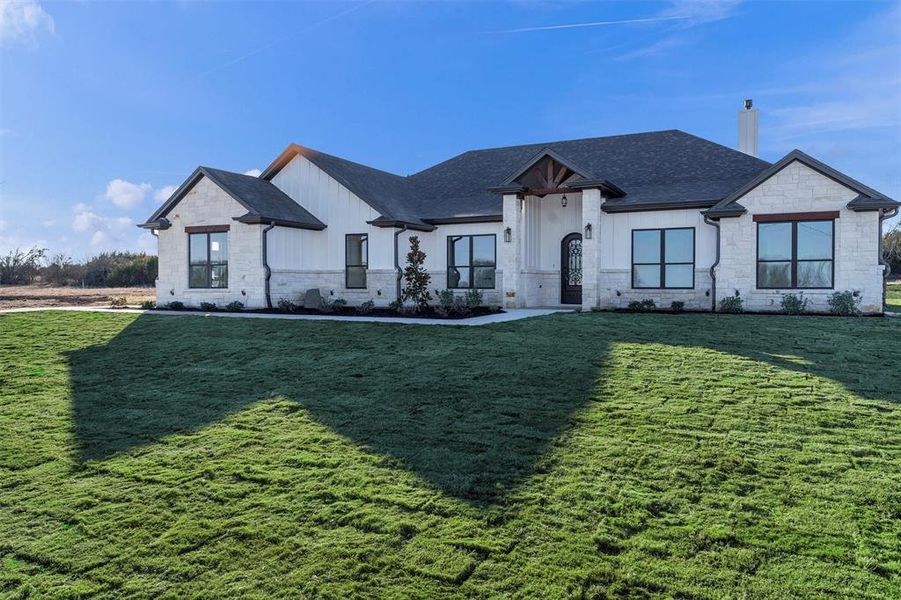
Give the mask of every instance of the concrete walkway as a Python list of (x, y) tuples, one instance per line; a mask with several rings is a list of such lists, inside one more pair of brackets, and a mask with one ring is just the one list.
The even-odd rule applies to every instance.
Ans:
[(221, 318), (246, 318), (296, 320), (389, 323), (417, 325), (468, 326), (479, 326), (513, 321), (557, 313), (572, 312), (572, 309), (551, 308), (543, 309), (507, 309), (505, 312), (464, 319), (435, 319), (390, 317), (319, 315), (304, 315), (269, 313), (237, 312), (217, 312), (154, 310), (132, 309), (128, 308), (118, 309), (99, 307), (36, 307), (34, 308), (17, 308), (0, 310), (0, 314), (7, 314), (46, 311), (93, 312), (139, 314), (164, 317), (171, 316), (184, 316)]

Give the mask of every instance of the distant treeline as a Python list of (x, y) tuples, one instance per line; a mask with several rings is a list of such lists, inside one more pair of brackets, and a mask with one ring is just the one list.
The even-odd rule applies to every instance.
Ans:
[(28, 250), (15, 250), (0, 258), (0, 284), (17, 284), (21, 285), (37, 283), (60, 286), (99, 287), (144, 287), (153, 286), (157, 277), (158, 267), (158, 257), (139, 253), (113, 251), (101, 253), (83, 262), (77, 262), (62, 254), (47, 257), (47, 249), (33, 248)]

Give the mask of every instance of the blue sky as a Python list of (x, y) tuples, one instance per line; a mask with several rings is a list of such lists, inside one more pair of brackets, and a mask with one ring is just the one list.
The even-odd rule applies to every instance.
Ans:
[(106, 248), (155, 250), (155, 242), (136, 227), (199, 163), (240, 172), (264, 168), (288, 143), (295, 142), (401, 174), (411, 173), (468, 149), (642, 131), (676, 128), (735, 147), (736, 113), (743, 98), (752, 97), (761, 112), (761, 157), (774, 161), (796, 146), (893, 197), (901, 199), (901, 2), (539, 2), (248, 2), (66, 3), (0, 0), (0, 251), (37, 244), (79, 259)]

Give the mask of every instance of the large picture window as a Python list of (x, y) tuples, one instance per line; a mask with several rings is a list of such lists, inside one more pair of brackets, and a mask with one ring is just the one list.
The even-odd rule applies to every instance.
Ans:
[(346, 288), (353, 289), (365, 289), (367, 285), (368, 251), (368, 234), (347, 234), (346, 238), (345, 267), (345, 282)]
[(758, 222), (757, 267), (757, 288), (762, 289), (831, 289), (833, 285), (834, 245), (834, 220), (818, 220), (812, 221)]
[(482, 235), (447, 236), (447, 288), (452, 289), (466, 289), (470, 288), (491, 289), (495, 288), (496, 254), (496, 238), (495, 234)]
[(668, 229), (645, 229), (632, 231), (632, 287), (655, 289), (663, 288), (676, 289), (694, 289), (694, 262), (695, 258), (694, 239), (694, 228), (670, 228)]
[(228, 231), (222, 231), (189, 233), (189, 288), (228, 288)]

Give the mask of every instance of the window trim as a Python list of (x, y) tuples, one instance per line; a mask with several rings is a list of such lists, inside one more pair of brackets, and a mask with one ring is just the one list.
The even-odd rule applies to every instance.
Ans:
[[(696, 244), (697, 240), (695, 226), (688, 227), (652, 228), (644, 228), (632, 229), (630, 244), (631, 278), (630, 283), (631, 289), (654, 290), (691, 290), (696, 288), (695, 266), (696, 262)], [(665, 243), (666, 237), (665, 231), (691, 230), (692, 234), (692, 255), (691, 262), (666, 262), (666, 247)], [(634, 237), (636, 232), (644, 232), (646, 231), (658, 231), (660, 235), (660, 261), (649, 263), (636, 263), (634, 255)], [(690, 286), (667, 286), (665, 277), (666, 265), (688, 265), (691, 265), (692, 282)], [(635, 266), (659, 265), (660, 271), (660, 286), (635, 286)]]
[[(368, 289), (368, 233), (349, 233), (345, 235), (345, 289)], [(361, 264), (350, 264), (348, 261), (348, 241), (354, 237), (359, 237), (364, 239), (366, 243), (365, 262)], [(361, 268), (362, 266), (364, 275), (364, 284), (361, 286), (351, 286), (349, 283), (349, 267)]]
[[(497, 234), (492, 233), (490, 234), (469, 234), (447, 235), (446, 256), (446, 281), (447, 289), (496, 289), (497, 285)], [(474, 265), (474, 237), (491, 237), (493, 240), (493, 269), (495, 270), (494, 285), (490, 287), (475, 285), (475, 268), (489, 268), (484, 265)], [(461, 264), (451, 264), (450, 260), (452, 253), (452, 239), (460, 239), (469, 237), (469, 263), (465, 265)], [(450, 281), (450, 276), (451, 270), (458, 268), (466, 268), (470, 269), (470, 277), (469, 286), (451, 286)]]
[[(756, 250), (755, 273), (755, 290), (835, 290), (835, 219), (815, 218), (816, 219), (790, 220), (766, 220), (756, 221)], [(797, 232), (798, 224), (807, 222), (829, 222), (831, 226), (831, 259), (797, 259)], [(760, 225), (774, 225), (777, 224), (791, 224), (791, 256), (789, 260), (760, 259)], [(797, 268), (799, 262), (826, 262), (830, 262), (831, 272), (830, 280), (832, 285), (826, 287), (798, 287), (797, 282)], [(765, 287), (760, 285), (759, 276), (759, 265), (762, 261), (763, 263), (774, 262), (782, 263), (790, 261), (790, 272), (791, 286)]]
[[(185, 227), (185, 231), (188, 238), (187, 242), (187, 267), (188, 289), (195, 290), (229, 290), (229, 265), (228, 252), (224, 262), (218, 262), (214, 263), (211, 259), (211, 234), (222, 233), (226, 234), (226, 245), (230, 248), (230, 242), (228, 234), (229, 229), (229, 225), (219, 226), (214, 225), (212, 226), (207, 226)], [(206, 259), (205, 263), (194, 265), (191, 261), (191, 235), (203, 235), (206, 239)], [(191, 285), (191, 269), (196, 266), (206, 266), (207, 285), (199, 286)], [(225, 266), (226, 272), (226, 286), (216, 287), (212, 287), (212, 269), (214, 265), (217, 266)]]

